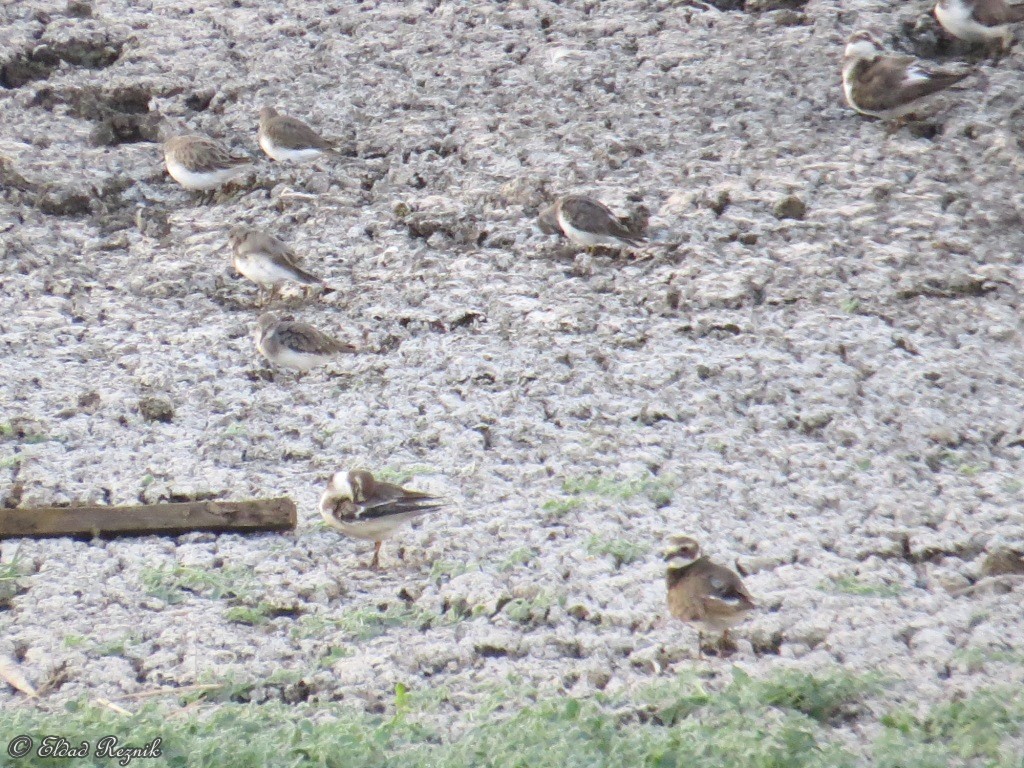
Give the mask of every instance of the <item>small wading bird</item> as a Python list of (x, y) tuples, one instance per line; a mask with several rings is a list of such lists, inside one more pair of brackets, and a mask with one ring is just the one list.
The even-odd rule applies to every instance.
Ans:
[(919, 101), (966, 78), (971, 72), (929, 69), (912, 57), (885, 55), (881, 44), (868, 31), (860, 31), (851, 36), (846, 46), (842, 74), (844, 93), (848, 104), (858, 113), (887, 120), (896, 120), (910, 114), (918, 105)]
[(349, 344), (337, 341), (310, 325), (282, 318), (274, 313), (266, 313), (259, 318), (254, 334), (256, 346), (261, 355), (275, 366), (297, 369), (304, 372), (318, 366), (324, 365), (340, 354), (358, 352), (357, 348)]
[(998, 54), (1009, 47), (1013, 39), (1013, 34), (1010, 25), (1024, 21), (1024, 5), (1011, 5), (1002, 0), (939, 0), (934, 9), (935, 16), (944, 29), (955, 37), (968, 43), (983, 44)]
[(273, 108), (263, 107), (259, 113), (258, 143), (265, 153), (275, 161), (300, 163), (315, 160), (326, 154), (337, 154), (336, 143), (322, 137), (310, 126), (298, 119), (277, 113)]
[(673, 535), (668, 537), (663, 555), (666, 565), (667, 604), (671, 615), (680, 620), (697, 623), (700, 627), (698, 639), (698, 653), (703, 653), (703, 630), (723, 633), (717, 646), (720, 651), (728, 651), (734, 648), (728, 636), (729, 628), (740, 622), (755, 606), (755, 602), (744, 586), (739, 575), (730, 569), (712, 562), (702, 554), (699, 543), (689, 536)]
[(221, 145), (212, 139), (198, 135), (190, 134), (173, 136), (165, 141), (163, 146), (165, 163), (169, 175), (182, 186), (191, 191), (208, 192), (246, 174), (253, 166), (250, 158), (233, 155)]
[(406, 489), (396, 485), (376, 480), (370, 472), (363, 470), (353, 470), (348, 472), (340, 471), (334, 474), (320, 500), (319, 509), (327, 524), (349, 536), (374, 542), (374, 552), (369, 567), (375, 569), (379, 568), (379, 556), (383, 540), (389, 537), (401, 526), (442, 506), (435, 497), (425, 493)]
[(281, 240), (266, 232), (247, 226), (236, 226), (229, 232), (229, 242), (232, 252), (232, 263), (237, 272), (257, 284), (261, 292), (265, 288), (269, 288), (267, 302), (272, 301), (280, 288), (289, 283), (299, 284), (305, 288), (313, 286), (321, 287), (324, 292), (333, 290), (325, 285), (323, 281), (298, 267), (294, 261), (294, 254)]
[(609, 208), (599, 201), (589, 197), (578, 195), (567, 195), (558, 199), (554, 206), (554, 217), (565, 236), (573, 243), (591, 249), (602, 247), (617, 249), (642, 247), (643, 243), (617, 218)]

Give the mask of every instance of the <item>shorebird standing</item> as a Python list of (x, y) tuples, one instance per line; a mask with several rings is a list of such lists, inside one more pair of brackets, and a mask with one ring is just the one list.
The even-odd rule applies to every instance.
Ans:
[(281, 162), (293, 162), (300, 163), (315, 160), (326, 154), (337, 154), (335, 142), (324, 138), (307, 124), (295, 118), (280, 114), (271, 107), (263, 107), (259, 113), (258, 143), (265, 153), (274, 160)]
[(167, 170), (170, 176), (189, 191), (208, 192), (244, 175), (253, 167), (251, 158), (234, 155), (213, 139), (195, 134), (170, 136), (163, 144), (164, 157)]
[(229, 242), (232, 252), (232, 262), (237, 272), (255, 283), (262, 289), (269, 288), (268, 301), (272, 301), (279, 289), (290, 282), (304, 287), (321, 286), (324, 291), (334, 290), (326, 286), (323, 281), (298, 267), (294, 261), (294, 254), (282, 241), (267, 232), (247, 226), (241, 225), (233, 228), (229, 234)]
[(858, 113), (887, 120), (896, 120), (911, 113), (922, 99), (959, 82), (969, 75), (969, 71), (929, 69), (913, 57), (886, 55), (881, 45), (870, 32), (860, 31), (851, 36), (846, 44), (842, 73), (844, 93), (848, 104)]
[(282, 318), (274, 313), (266, 313), (259, 318), (254, 334), (255, 343), (258, 350), (271, 364), (282, 367), (293, 368), (305, 372), (315, 367), (326, 364), (339, 354), (358, 352), (355, 346), (337, 341), (311, 325)]
[[(730, 569), (714, 563), (702, 554), (699, 543), (689, 536), (673, 535), (668, 537), (663, 556), (667, 566), (666, 577), (668, 607), (671, 615), (680, 620), (697, 623), (703, 630), (723, 632), (718, 645), (720, 650), (729, 650), (731, 645), (728, 635), (729, 628), (740, 622), (755, 606), (755, 602), (744, 586), (739, 575)], [(703, 652), (703, 632), (699, 630), (698, 643), (699, 652)]]
[(617, 249), (628, 248), (640, 248), (642, 243), (613, 213), (610, 209), (598, 200), (583, 195), (567, 195), (558, 199), (554, 206), (554, 217), (565, 236), (574, 243), (588, 248), (605, 247)]
[(939, 0), (934, 9), (935, 16), (944, 29), (955, 37), (969, 43), (982, 44), (999, 52), (1008, 48), (1013, 41), (1013, 33), (1010, 25), (1024, 21), (1024, 4), (1011, 5), (1003, 0)]
[(349, 536), (374, 542), (374, 552), (369, 567), (375, 569), (379, 567), (379, 555), (383, 541), (403, 525), (442, 506), (436, 498), (426, 493), (405, 489), (397, 485), (376, 480), (370, 472), (365, 470), (338, 471), (334, 474), (320, 500), (319, 509), (327, 524)]

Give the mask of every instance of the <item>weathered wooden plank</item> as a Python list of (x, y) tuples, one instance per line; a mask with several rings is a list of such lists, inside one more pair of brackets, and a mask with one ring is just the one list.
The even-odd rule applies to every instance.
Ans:
[(203, 501), (132, 506), (95, 506), (0, 509), (0, 539), (18, 537), (95, 536), (175, 535), (199, 531), (246, 533), (250, 532), (294, 530), (297, 520), (295, 504), (287, 497), (273, 499), (240, 501)]

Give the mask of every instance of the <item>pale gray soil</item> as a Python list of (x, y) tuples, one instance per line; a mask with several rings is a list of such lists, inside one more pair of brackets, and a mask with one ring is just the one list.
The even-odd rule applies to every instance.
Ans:
[[(952, 593), (979, 581), (989, 554), (1024, 548), (1020, 461), (1024, 445), (1024, 353), (1021, 345), (1023, 52), (939, 100), (931, 123), (893, 133), (845, 107), (837, 71), (846, 35), (867, 23), (899, 40), (928, 4), (810, 2), (804, 9), (743, 14), (646, 1), (474, 3), (97, 1), (84, 19), (57, 2), (14, 0), (0, 9), (4, 86), (0, 93), (0, 349), (0, 499), (11, 505), (291, 496), (301, 510), (295, 535), (3, 542), (2, 562), (18, 559), (27, 589), (0, 605), (0, 648), (37, 684), (63, 662), (68, 678), (41, 706), (236, 676), (260, 682), (250, 697), (353, 701), (378, 710), (401, 681), (411, 689), (446, 687), (461, 708), (512, 676), (551, 692), (622, 691), (700, 664), (726, 680), (733, 663), (759, 675), (782, 669), (876, 671), (896, 680), (892, 701), (927, 704), (992, 684), (1024, 683), (1024, 622), (1019, 585), (984, 582), (966, 597)], [(294, 310), (299, 316), (368, 350), (325, 371), (264, 377), (250, 337), (256, 288), (230, 274), (225, 233), (240, 220), (271, 227), (340, 291)], [(204, 206), (166, 177), (155, 135), (160, 114), (256, 155), (255, 112), (269, 103), (344, 139), (350, 158), (296, 169), (261, 160), (251, 186)], [(696, 630), (666, 617), (658, 545), (667, 532), (691, 532), (716, 559), (742, 565), (763, 608), (740, 629), (737, 655), (697, 660)], [(371, 548), (321, 527), (315, 500), (333, 470), (354, 464), (415, 475), (409, 484), (448, 497), (450, 508), (384, 545), (384, 573), (365, 570)], [(593, 193), (624, 214), (642, 203), (651, 210), (649, 261), (582, 254), (536, 228), (537, 210), (565, 191)], [(154, 569), (177, 566), (223, 573), (242, 595), (171, 591), (153, 588)], [(380, 610), (409, 616), (365, 639), (352, 623)], [(227, 610), (262, 605), (272, 618), (257, 627), (229, 621)], [(0, 686), (0, 707), (24, 697)]]

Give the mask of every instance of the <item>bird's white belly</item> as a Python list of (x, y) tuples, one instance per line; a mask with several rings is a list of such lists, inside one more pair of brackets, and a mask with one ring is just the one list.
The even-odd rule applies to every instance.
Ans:
[(1009, 31), (1009, 27), (1005, 25), (994, 27), (988, 27), (981, 24), (972, 18), (971, 8), (961, 2), (953, 0), (946, 8), (936, 4), (935, 11), (936, 17), (942, 26), (955, 37), (970, 43), (986, 43), (1001, 39), (1005, 39)]
[(283, 148), (272, 143), (264, 136), (260, 136), (259, 141), (260, 146), (266, 154), (274, 160), (280, 162), (288, 162), (301, 163), (311, 161), (321, 157), (324, 153), (322, 150), (313, 148), (301, 149), (300, 150)]
[(190, 170), (176, 161), (172, 160), (167, 160), (166, 164), (168, 172), (177, 182), (187, 189), (193, 191), (208, 191), (216, 188), (248, 172), (250, 165), (242, 165), (211, 172), (197, 172)]
[(398, 520), (385, 518), (370, 519), (356, 523), (335, 521), (331, 524), (345, 534), (360, 539), (376, 541), (380, 541), (392, 535), (404, 520)]
[(597, 234), (578, 229), (570, 224), (561, 213), (558, 217), (559, 224), (563, 232), (569, 240), (578, 245), (589, 247), (602, 246), (616, 248), (621, 248), (623, 244), (619, 239), (611, 236)]
[(237, 272), (253, 282), (267, 286), (278, 286), (295, 280), (294, 274), (279, 265), (264, 259), (252, 257), (235, 257), (234, 264)]
[(283, 348), (276, 353), (271, 359), (274, 364), (283, 367), (296, 369), (304, 372), (324, 364), (330, 359), (329, 356), (299, 352), (287, 348)]
[(698, 622), (708, 631), (719, 632), (726, 630), (742, 622), (746, 617), (744, 613), (737, 613), (737, 614), (725, 616), (706, 616)]
[(843, 89), (847, 104), (857, 112), (861, 112), (853, 97), (853, 87), (852, 78), (844, 72), (843, 81)]
[(881, 119), (895, 119), (909, 113), (913, 112), (919, 105), (920, 98), (907, 103), (888, 110), (877, 110), (873, 111), (865, 108), (856, 101), (854, 95), (854, 85), (853, 78), (844, 74), (843, 81), (843, 89), (846, 100), (850, 107), (860, 114)]

